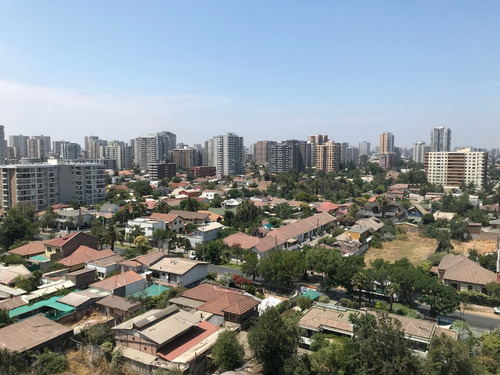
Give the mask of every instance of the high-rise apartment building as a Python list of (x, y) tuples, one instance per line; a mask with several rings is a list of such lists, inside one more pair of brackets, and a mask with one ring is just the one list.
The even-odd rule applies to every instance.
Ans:
[(487, 180), (488, 152), (474, 152), (467, 148), (454, 152), (430, 152), (426, 153), (425, 164), (425, 170), (429, 183), (438, 184), (445, 186), (458, 186), (462, 183), (473, 183), (476, 188), (481, 188), (486, 184)]
[(255, 150), (255, 160), (257, 165), (262, 166), (267, 166), (270, 164), (271, 160), (271, 153), (272, 147), (277, 144), (276, 143), (275, 141), (258, 141), (255, 145), (254, 152)]
[(349, 146), (346, 150), (346, 154), (345, 165), (353, 164), (355, 165), (359, 164), (359, 150), (357, 147)]
[(172, 151), (172, 162), (178, 167), (189, 168), (197, 166), (201, 166), (202, 162), (202, 155), (201, 151), (193, 147), (184, 146), (183, 148), (177, 148)]
[(359, 154), (360, 156), (365, 155), (370, 155), (371, 150), (370, 149), (370, 142), (364, 141), (363, 141), (359, 143)]
[(316, 145), (316, 170), (322, 170), (326, 172), (338, 172), (340, 165), (340, 144), (328, 141), (323, 145)]
[(19, 135), (11, 135), (13, 136), (9, 136), (9, 145), (14, 148), (14, 155), (16, 159), (19, 159), (23, 157), (27, 157), (28, 155), (28, 148), (27, 150), (29, 136)]
[(394, 152), (394, 137), (393, 133), (390, 132), (386, 132), (380, 135), (379, 150), (379, 154), (387, 153), (391, 153)]
[(142, 136), (135, 139), (135, 160), (136, 162), (142, 170), (148, 170), (150, 164), (159, 162), (162, 163), (171, 161), (172, 158), (171, 153), (176, 147), (176, 135), (170, 132), (165, 131), (159, 133)]
[(413, 160), (418, 163), (423, 164), (425, 163), (425, 154), (430, 151), (430, 147), (424, 142), (415, 142), (413, 146)]
[(308, 138), (308, 142), (313, 144), (322, 145), (329, 141), (328, 136), (329, 135), (309, 135)]
[(7, 155), (7, 143), (5, 139), (4, 126), (5, 125), (0, 125), (0, 164), (4, 164), (6, 163)]
[(244, 153), (243, 138), (233, 133), (227, 133), (229, 134), (217, 136), (205, 142), (206, 162), (208, 166), (215, 166), (217, 173), (224, 175), (234, 175), (243, 174), (244, 170)]
[(132, 148), (123, 142), (115, 140), (107, 143), (107, 145), (103, 147), (104, 149), (104, 158), (112, 160), (116, 160), (116, 166), (117, 170), (128, 169), (132, 167), (133, 161)]
[(447, 152), (451, 151), (451, 129), (444, 127), (436, 127), (431, 130), (431, 136), (430, 151), (433, 152), (443, 152), (441, 151)]
[(270, 171), (274, 173), (288, 172), (293, 169), (293, 156), (294, 151), (293, 146), (286, 142), (276, 142), (272, 147), (270, 153)]
[(0, 174), (2, 186), (0, 193), (0, 199), (1, 203), (0, 214), (4, 213), (10, 208), (15, 206), (20, 202), (30, 202), (34, 204), (36, 209), (40, 210), (57, 203), (77, 202), (81, 204), (96, 204), (105, 199), (105, 168), (103, 164), (97, 163), (70, 163), (55, 159), (50, 159), (47, 163), (7, 165), (0, 166)]

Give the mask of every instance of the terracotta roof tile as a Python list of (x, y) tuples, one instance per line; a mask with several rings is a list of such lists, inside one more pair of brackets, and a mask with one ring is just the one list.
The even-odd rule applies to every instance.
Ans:
[(95, 260), (115, 255), (115, 254), (111, 249), (99, 250), (94, 249), (86, 246), (81, 245), (76, 249), (74, 253), (69, 256), (59, 260), (59, 263), (67, 267), (75, 266), (76, 265)]
[(42, 253), (44, 253), (45, 249), (43, 241), (35, 241), (30, 243), (14, 249), (10, 250), (9, 249), (9, 253), (16, 254), (22, 256), (30, 256)]
[(127, 272), (119, 274), (97, 282), (89, 285), (90, 287), (103, 290), (112, 291), (117, 288), (126, 285), (142, 280), (142, 277), (133, 271), (127, 271)]

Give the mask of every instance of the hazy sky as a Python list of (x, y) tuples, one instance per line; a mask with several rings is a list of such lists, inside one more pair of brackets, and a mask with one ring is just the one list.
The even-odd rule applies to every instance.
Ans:
[(416, 141), (429, 141), (430, 129), (436, 125), (452, 128), (452, 146), (500, 147), (500, 1), (290, 1), (239, 1), (135, 0), (79, 1), (1, 0), (0, 5), (0, 123), (5, 125), (5, 134), (49, 135), (55, 140), (67, 140), (82, 143), (85, 135), (97, 135), (102, 139), (127, 141), (140, 135), (167, 130), (176, 133), (178, 142), (200, 143), (216, 135), (232, 132), (244, 137), (247, 146), (258, 140), (307, 139), (307, 134), (328, 134), (331, 139), (356, 145), (364, 139), (378, 145), (378, 135), (385, 131), (394, 132), (396, 146), (410, 146)]

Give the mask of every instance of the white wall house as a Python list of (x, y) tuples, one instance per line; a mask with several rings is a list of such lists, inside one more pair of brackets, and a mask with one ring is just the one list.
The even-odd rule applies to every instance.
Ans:
[(208, 263), (180, 258), (164, 258), (159, 262), (150, 267), (150, 271), (153, 271), (153, 278), (165, 282), (175, 285), (185, 286), (203, 279), (207, 276), (208, 268)]
[(189, 240), (194, 248), (198, 243), (204, 243), (215, 240), (219, 237), (221, 231), (225, 226), (217, 222), (213, 222), (211, 223), (205, 224), (201, 226), (194, 229), (192, 236), (186, 236)]
[(152, 238), (154, 232), (158, 229), (166, 229), (166, 224), (164, 220), (148, 217), (150, 218), (138, 218), (131, 220), (127, 221), (127, 226), (125, 229), (125, 233), (128, 234), (133, 231), (134, 227), (138, 226), (144, 230), (145, 237)]

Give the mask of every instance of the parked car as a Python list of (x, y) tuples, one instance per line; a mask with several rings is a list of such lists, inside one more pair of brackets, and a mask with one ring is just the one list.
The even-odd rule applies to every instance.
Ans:
[(189, 259), (194, 260), (196, 260), (197, 259), (196, 254), (196, 252), (192, 251), (189, 256)]
[(500, 314), (500, 306), (496, 307), (494, 307), (494, 313), (496, 314)]

